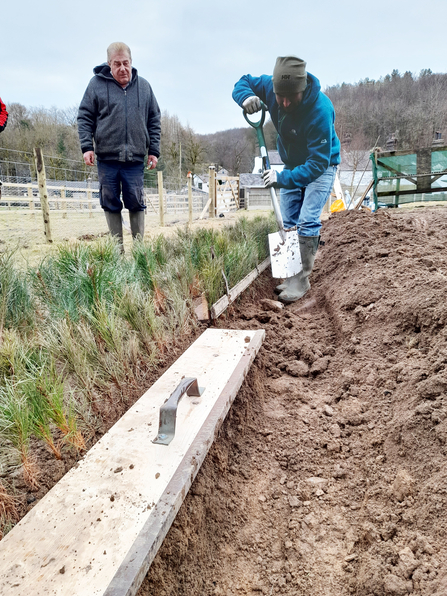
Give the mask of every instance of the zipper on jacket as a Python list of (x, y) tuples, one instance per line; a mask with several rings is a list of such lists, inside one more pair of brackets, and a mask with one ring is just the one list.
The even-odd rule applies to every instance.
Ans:
[(125, 161), (127, 161), (128, 147), (128, 118), (127, 111), (128, 113), (127, 106), (127, 92), (124, 88), (125, 102)]
[(283, 115), (278, 118), (278, 134), (281, 139), (282, 145), (286, 154), (287, 159), (290, 160), (290, 147), (291, 143), (286, 141), (286, 139), (282, 136), (281, 132), (282, 134), (283, 123), (287, 115), (285, 112)]

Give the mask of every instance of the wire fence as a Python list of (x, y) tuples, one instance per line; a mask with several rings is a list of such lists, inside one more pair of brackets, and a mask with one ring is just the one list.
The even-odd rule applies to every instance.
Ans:
[[(70, 212), (87, 213), (100, 209), (100, 199), (99, 182), (90, 177), (86, 180), (80, 181), (46, 179), (46, 187), (50, 211), (62, 211), (67, 218)], [(32, 214), (41, 209), (38, 180), (27, 181), (20, 180), (20, 177), (9, 176), (3, 178), (2, 182), (0, 200), (0, 211), (12, 211), (20, 209), (25, 213)], [(189, 203), (189, 194), (186, 179), (185, 186), (179, 190), (173, 189), (169, 179), (163, 178), (163, 193), (165, 204), (165, 215), (188, 213)], [(160, 193), (159, 188), (145, 187), (144, 190), (147, 209), (159, 215), (160, 207)], [(202, 211), (208, 199), (208, 193), (194, 188), (192, 192), (192, 209), (194, 213)]]

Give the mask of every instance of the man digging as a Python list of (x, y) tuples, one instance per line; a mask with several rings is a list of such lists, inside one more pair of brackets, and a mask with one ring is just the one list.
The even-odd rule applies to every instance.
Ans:
[(138, 75), (137, 70), (133, 67), (130, 48), (125, 43), (115, 42), (107, 48), (107, 62), (94, 68), (94, 76), (90, 81), (80, 105), (77, 119), (80, 142), (84, 160), (87, 165), (93, 166), (96, 152), (100, 193), (100, 204), (104, 211), (110, 233), (123, 245), (122, 211), (123, 205), (120, 199), (121, 191), (125, 208), (129, 210), (130, 225), (133, 238), (144, 236), (144, 217), (145, 207), (143, 182), (145, 161), (147, 154), (147, 167), (152, 170), (156, 167), (159, 155), (161, 123), (159, 106), (148, 81)]
[(321, 225), (320, 216), (333, 186), (337, 166), (340, 162), (340, 143), (334, 129), (335, 113), (331, 100), (321, 92), (319, 80), (306, 71), (306, 62), (294, 56), (277, 57), (273, 74), (256, 77), (245, 75), (234, 85), (233, 98), (249, 115), (261, 110), (261, 100), (267, 106), (273, 123), (278, 133), (277, 148), (285, 166), (281, 173), (271, 169), (262, 173), (265, 188), (275, 187), (280, 189), (280, 206), (285, 229), (297, 227), (303, 270), (276, 288), (280, 300), (287, 303), (300, 299), (310, 288), (309, 280), (319, 243)]

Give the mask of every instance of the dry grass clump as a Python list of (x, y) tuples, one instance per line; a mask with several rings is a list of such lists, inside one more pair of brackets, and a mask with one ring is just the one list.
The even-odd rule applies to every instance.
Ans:
[(10, 494), (8, 492), (2, 482), (0, 480), (0, 541), (8, 530), (9, 530), (13, 523), (19, 521), (18, 504), (18, 499)]

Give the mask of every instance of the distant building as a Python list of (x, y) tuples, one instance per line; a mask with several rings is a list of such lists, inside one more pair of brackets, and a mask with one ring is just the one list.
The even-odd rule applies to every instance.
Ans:
[(444, 141), (442, 137), (442, 132), (440, 131), (435, 131), (434, 133), (434, 137), (432, 143), (435, 146), (440, 146), (444, 145)]
[(209, 191), (209, 175), (202, 174), (200, 175), (194, 174), (192, 183), (194, 187), (200, 190), (207, 192)]
[[(209, 174), (194, 174), (192, 183), (194, 187), (205, 192), (209, 192)], [(219, 175), (228, 176), (228, 170), (221, 168), (216, 174), (216, 178), (219, 182)]]
[(264, 187), (261, 173), (243, 173), (239, 175), (240, 181), (240, 207), (242, 208), (263, 209), (271, 207), (270, 191)]
[(253, 174), (245, 173), (239, 175), (240, 181), (240, 191), (242, 196), (245, 189), (264, 188), (264, 186), (261, 174)]

